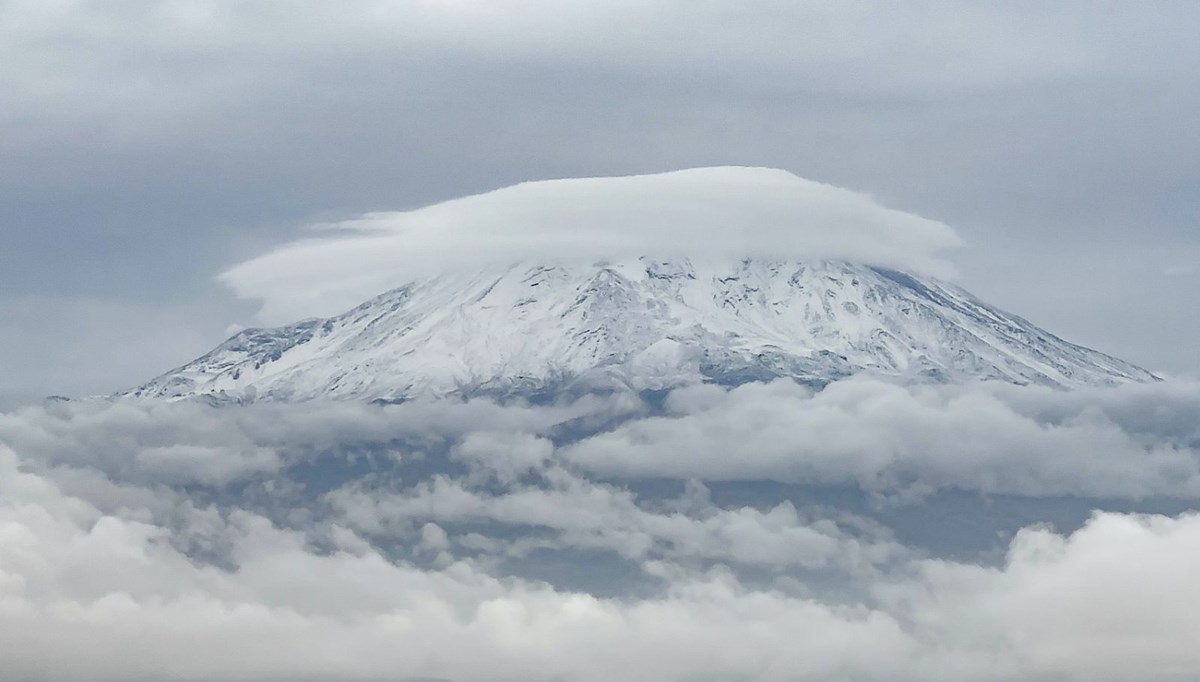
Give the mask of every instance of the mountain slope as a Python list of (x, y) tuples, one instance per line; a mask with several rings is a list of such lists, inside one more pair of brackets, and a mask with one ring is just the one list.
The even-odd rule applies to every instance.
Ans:
[(927, 277), (840, 261), (771, 261), (759, 259), (725, 262), (641, 259), (590, 265), (521, 265), (424, 279), (387, 292), (343, 314), (278, 328), (245, 330), (202, 357), (127, 393), (138, 397), (302, 400), (320, 397), (397, 400), (426, 395), (519, 395), (613, 389), (654, 390), (700, 381), (731, 383), (785, 376), (820, 385), (862, 371), (906, 380), (941, 382), (986, 379), (1067, 387), (1154, 380), (1153, 375), (1129, 363), (1068, 343), (1018, 317), (990, 307), (959, 288)]

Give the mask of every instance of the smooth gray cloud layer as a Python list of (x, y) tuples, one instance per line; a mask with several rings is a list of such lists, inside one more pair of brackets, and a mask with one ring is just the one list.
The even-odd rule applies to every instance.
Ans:
[(1199, 107), (1200, 49), (1191, 32), (1200, 17), (1195, 3), (782, 3), (593, 2), (529, 4), (232, 2), (227, 0), (106, 2), (11, 0), (0, 5), (0, 239), (0, 316), (7, 322), (0, 331), (0, 367), (6, 394), (106, 392), (136, 383), (213, 346), (231, 323), (247, 323), (253, 315), (212, 280), (225, 267), (294, 237), (299, 226), (381, 210), (402, 210), (528, 180), (639, 173), (721, 164), (768, 166), (871, 194), (887, 205), (953, 225), (973, 248), (957, 258), (967, 288), (1064, 336), (1163, 371), (1198, 371), (1190, 339), (1200, 334), (1199, 317), (1185, 313), (1197, 294), (1200, 141), (1190, 113)]

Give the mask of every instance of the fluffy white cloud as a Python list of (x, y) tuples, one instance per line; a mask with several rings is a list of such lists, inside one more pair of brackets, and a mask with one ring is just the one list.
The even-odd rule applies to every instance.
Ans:
[(667, 400), (669, 415), (628, 421), (616, 428), (560, 449), (564, 460), (601, 474), (629, 477), (695, 477), (711, 480), (766, 480), (820, 484), (856, 484), (870, 491), (919, 493), (946, 488), (1038, 496), (1049, 495), (1137, 498), (1155, 495), (1175, 495), (1190, 498), (1200, 495), (1200, 386), (1183, 382), (1067, 392), (1003, 385), (905, 387), (863, 377), (835, 383), (817, 393), (789, 381), (746, 385), (730, 390), (709, 385), (676, 390)]
[[(631, 603), (557, 591), (540, 584), (492, 578), (466, 562), (431, 571), (390, 563), (371, 550), (341, 550), (322, 555), (305, 548), (302, 536), (278, 529), (262, 518), (242, 511), (225, 519), (235, 545), (236, 569), (229, 571), (195, 564), (162, 541), (168, 529), (101, 512), (36, 475), (19, 473), (19, 459), (8, 449), (0, 450), (0, 645), (0, 671), (5, 677), (74, 680), (141, 679), (394, 679), (420, 675), (465, 679), (551, 679), (605, 680), (617, 675), (639, 679), (672, 679), (692, 673), (821, 676), (839, 668), (882, 671), (888, 656), (900, 661), (911, 645), (893, 620), (861, 607), (837, 607), (773, 593), (746, 590), (728, 573), (681, 575), (665, 596)], [(855, 644), (866, 640), (876, 644), (870, 656)], [(715, 655), (695, 657), (697, 646)], [(439, 534), (430, 528), (423, 534), (435, 540)]]
[(543, 469), (553, 456), (554, 447), (552, 442), (548, 439), (527, 433), (511, 432), (494, 433), (485, 431), (474, 431), (467, 434), (451, 453), (451, 458), (466, 463), (474, 477), (483, 479), (494, 478), (502, 484), (512, 484), (525, 475)]
[(684, 499), (647, 509), (632, 492), (610, 485), (589, 482), (559, 470), (545, 471), (548, 487), (520, 486), (496, 495), (478, 491), (442, 475), (399, 494), (350, 486), (327, 495), (342, 524), (373, 535), (404, 534), (425, 520), (454, 524), (494, 522), (525, 531), (551, 530), (554, 538), (504, 544), (497, 548), (514, 554), (545, 546), (610, 550), (638, 562), (666, 557), (674, 560), (715, 559), (724, 562), (772, 567), (837, 568), (853, 573), (904, 555), (903, 549), (883, 533), (854, 535), (830, 519), (804, 519), (787, 500), (763, 511), (749, 506), (724, 510), (707, 502), (705, 489), (693, 483)]
[[(1190, 498), (1200, 493), (1200, 384), (1178, 381), (1068, 392), (995, 383), (966, 386), (901, 386), (861, 377), (836, 383), (817, 393), (787, 380), (729, 388), (698, 386), (676, 390), (666, 398), (665, 413), (653, 417), (633, 396), (590, 397), (558, 406), (500, 405), (486, 400), (422, 402), (385, 406), (337, 402), (288, 405), (267, 403), (221, 408), (186, 402), (168, 404), (90, 401), (31, 406), (0, 414), (0, 441), (22, 452), (29, 462), (68, 484), (109, 490), (117, 498), (133, 491), (105, 488), (95, 472), (120, 484), (224, 484), (271, 475), (327, 451), (351, 452), (369, 448), (411, 461), (431, 450), (446, 453), (446, 461), (469, 469), (468, 480), (508, 487), (555, 466), (602, 476), (853, 485), (881, 494), (921, 493), (948, 488), (993, 493), (1135, 499), (1163, 495)], [(561, 425), (582, 420), (606, 429), (581, 440), (554, 444), (550, 437)]]
[[(386, 679), (427, 676), (458, 680), (563, 679), (934, 680), (1185, 680), (1197, 667), (1194, 575), (1200, 567), (1200, 517), (1099, 513), (1070, 534), (1035, 525), (1019, 532), (993, 564), (944, 558), (899, 543), (887, 528), (833, 507), (806, 507), (779, 499), (754, 506), (723, 501), (696, 480), (668, 495), (642, 495), (625, 476), (852, 483), (883, 493), (950, 487), (1031, 495), (1196, 496), (1200, 386), (1179, 382), (1071, 392), (1003, 385), (905, 388), (857, 378), (815, 394), (790, 382), (677, 390), (667, 398), (664, 417), (618, 399), (542, 407), (450, 402), (386, 406), (327, 404), (233, 406), (108, 402), (46, 404), (0, 416), (0, 677), (59, 680)], [(619, 557), (658, 590), (588, 591), (532, 580), (519, 568), (533, 550)], [(372, 445), (416, 467), (364, 474), (319, 497), (289, 494), (295, 467), (323, 448), (349, 453)], [(618, 424), (579, 443), (554, 445), (555, 425), (589, 415)], [(263, 484), (260, 492), (221, 498), (195, 492), (221, 490), (253, 479)], [(575, 558), (579, 575), (603, 571), (588, 558)], [(441, 452), (436, 463), (419, 460), (422, 449)]]
[(565, 259), (599, 260), (638, 256), (837, 258), (947, 275), (953, 270), (937, 253), (961, 243), (952, 229), (944, 224), (882, 206), (866, 195), (797, 177), (783, 170), (721, 166), (630, 177), (562, 179), (526, 183), (406, 212), (376, 213), (328, 226), (325, 235), (295, 242), (233, 267), (220, 277), (241, 296), (263, 301), (262, 318), (278, 324), (305, 317), (333, 315), (413, 279), (451, 269), (528, 260), (555, 262)]
[[(642, 406), (629, 399), (607, 400), (587, 397), (568, 405), (535, 407), (517, 405), (503, 406), (487, 401), (371, 405), (345, 402), (293, 404), (258, 404), (228, 410), (194, 402), (163, 403), (96, 400), (28, 406), (0, 415), (0, 441), (24, 453), (30, 462), (43, 467), (69, 467), (98, 470), (119, 480), (136, 482), (224, 484), (278, 470), (328, 449), (352, 450), (368, 445), (419, 455), (422, 446), (464, 440), (457, 452), (468, 459), (490, 438), (538, 444), (534, 436), (561, 422), (589, 415), (603, 419), (637, 412)], [(522, 466), (512, 449), (513, 471)], [(394, 443), (406, 439), (403, 449)]]
[[(170, 529), (126, 516), (106, 514), (40, 476), (21, 471), (21, 458), (0, 448), (0, 670), (5, 679), (106, 680), (289, 679), (378, 680), (425, 676), (454, 679), (674, 680), (679, 679), (820, 680), (1187, 680), (1200, 664), (1194, 643), (1200, 632), (1193, 605), (1200, 597), (1193, 577), (1200, 568), (1200, 515), (1174, 517), (1100, 514), (1071, 536), (1033, 527), (1016, 536), (1002, 565), (990, 567), (940, 560), (918, 560), (894, 575), (876, 576), (871, 599), (846, 604), (789, 593), (788, 588), (752, 589), (722, 568), (698, 573), (663, 564), (655, 569), (670, 585), (660, 597), (607, 599), (515, 579), (496, 579), (469, 562), (452, 562), (437, 570), (390, 562), (346, 532), (340, 549), (317, 554), (300, 537), (246, 511), (217, 519), (231, 538), (236, 565), (226, 570), (195, 563), (163, 541)], [(446, 547), (445, 534), (427, 525), (421, 532), (430, 548)]]
[(919, 563), (917, 582), (882, 586), (878, 590), (888, 610), (938, 640), (974, 650), (1010, 650), (1030, 677), (1075, 680), (1188, 680), (1200, 666), (1200, 651), (1190, 645), (1200, 634), (1200, 621), (1192, 607), (1200, 595), (1191, 578), (1200, 567), (1200, 515), (1192, 513), (1174, 517), (1099, 513), (1077, 532), (1065, 537), (1045, 527), (1026, 528), (1012, 540), (1004, 566), (989, 568), (932, 560)]

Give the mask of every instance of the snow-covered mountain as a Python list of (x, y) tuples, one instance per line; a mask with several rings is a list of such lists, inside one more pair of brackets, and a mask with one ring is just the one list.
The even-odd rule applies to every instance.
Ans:
[(163, 398), (205, 396), (221, 400), (301, 400), (317, 398), (400, 400), (418, 396), (467, 395), (550, 395), (612, 389), (655, 390), (703, 381), (731, 384), (785, 376), (818, 385), (863, 371), (907, 381), (944, 382), (985, 379), (1066, 387), (1156, 380), (1151, 373), (1123, 361), (1067, 342), (1015, 316), (991, 307), (956, 286), (927, 277), (841, 261), (774, 261), (755, 259), (716, 262), (640, 259), (584, 265), (518, 265), (426, 278), (383, 294), (341, 315), (276, 328), (243, 330), (204, 356), (127, 393), (131, 396)]

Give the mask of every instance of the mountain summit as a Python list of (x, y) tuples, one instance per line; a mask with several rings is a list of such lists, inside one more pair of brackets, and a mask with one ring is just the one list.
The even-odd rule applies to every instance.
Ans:
[(723, 261), (632, 259), (586, 264), (519, 264), (423, 278), (394, 289), (339, 315), (275, 328), (243, 330), (204, 356), (127, 393), (132, 396), (175, 399), (194, 396), (233, 401), (330, 398), (397, 401), (424, 396), (540, 396), (614, 390), (660, 390), (696, 382), (737, 383), (787, 376), (817, 386), (861, 372), (911, 382), (1000, 381), (1070, 387), (1156, 380), (1149, 372), (1113, 357), (1066, 342), (1016, 316), (987, 305), (959, 287), (927, 276), (843, 261), (750, 259)]

